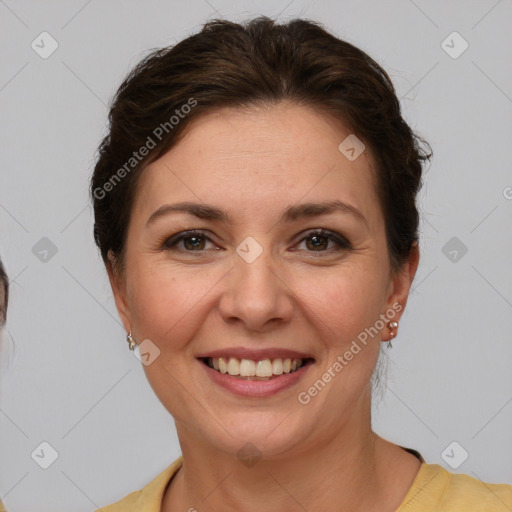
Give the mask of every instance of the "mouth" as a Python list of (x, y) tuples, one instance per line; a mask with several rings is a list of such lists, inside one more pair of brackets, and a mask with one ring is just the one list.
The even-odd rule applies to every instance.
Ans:
[(292, 374), (315, 362), (313, 358), (266, 358), (258, 360), (248, 359), (240, 359), (236, 357), (199, 357), (198, 360), (216, 372), (222, 374), (226, 374), (239, 380), (254, 381), (268, 381), (278, 379), (282, 376)]

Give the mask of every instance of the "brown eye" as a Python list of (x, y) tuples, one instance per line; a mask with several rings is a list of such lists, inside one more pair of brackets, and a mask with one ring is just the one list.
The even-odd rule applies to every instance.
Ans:
[(191, 236), (183, 237), (183, 243), (184, 247), (188, 250), (200, 250), (204, 249), (205, 242), (205, 238), (201, 236), (193, 235), (195, 236)]
[(207, 235), (200, 231), (189, 231), (178, 233), (165, 240), (162, 246), (162, 249), (170, 251), (189, 252), (199, 252), (211, 249), (207, 244), (212, 244), (216, 249), (215, 245)]
[(299, 242), (299, 246), (304, 243), (306, 252), (328, 253), (344, 251), (352, 249), (350, 242), (344, 237), (336, 233), (321, 229), (311, 232)]
[(307, 239), (310, 243), (307, 247), (314, 250), (319, 249), (326, 249), (329, 244), (329, 238), (323, 235), (310, 235)]

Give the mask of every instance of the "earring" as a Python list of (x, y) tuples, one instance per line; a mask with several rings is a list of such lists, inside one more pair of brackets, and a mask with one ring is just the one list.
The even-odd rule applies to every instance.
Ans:
[(398, 323), (395, 321), (388, 323), (388, 327), (391, 329), (390, 334), (390, 339), (388, 342), (387, 348), (392, 348), (391, 338), (392, 338), (397, 335), (396, 334), (393, 330), (397, 328), (398, 327)]
[(129, 349), (133, 351), (137, 345), (136, 342), (132, 336), (131, 329), (130, 331), (127, 335), (127, 341), (129, 344)]

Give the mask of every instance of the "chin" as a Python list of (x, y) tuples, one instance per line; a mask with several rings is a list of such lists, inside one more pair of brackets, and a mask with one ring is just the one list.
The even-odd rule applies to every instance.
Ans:
[(267, 459), (278, 459), (291, 451), (295, 451), (310, 438), (314, 425), (309, 429), (302, 427), (291, 420), (294, 413), (284, 409), (280, 412), (256, 412), (250, 413), (246, 411), (240, 412), (240, 415), (233, 414), (229, 420), (225, 415), (226, 421), (221, 424), (225, 427), (226, 431), (220, 427), (216, 430), (221, 435), (213, 437), (211, 427), (204, 437), (207, 443), (225, 453), (235, 455), (239, 458), (249, 455), (261, 456)]

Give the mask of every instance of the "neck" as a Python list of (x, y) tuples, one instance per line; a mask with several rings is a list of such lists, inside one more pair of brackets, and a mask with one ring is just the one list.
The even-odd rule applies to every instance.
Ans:
[[(384, 497), (391, 499), (389, 492), (389, 480), (393, 447), (399, 452), (407, 453), (382, 439), (371, 430), (369, 415), (356, 413), (330, 438), (310, 446), (302, 452), (296, 451), (280, 458), (262, 459), (249, 468), (237, 458), (211, 448), (190, 432), (177, 425), (184, 462), (165, 494), (162, 511), (206, 509), (213, 510), (255, 512), (281, 512), (285, 510), (332, 510), (334, 502), (337, 510), (385, 510), (382, 502)], [(395, 501), (399, 496), (392, 496)]]

